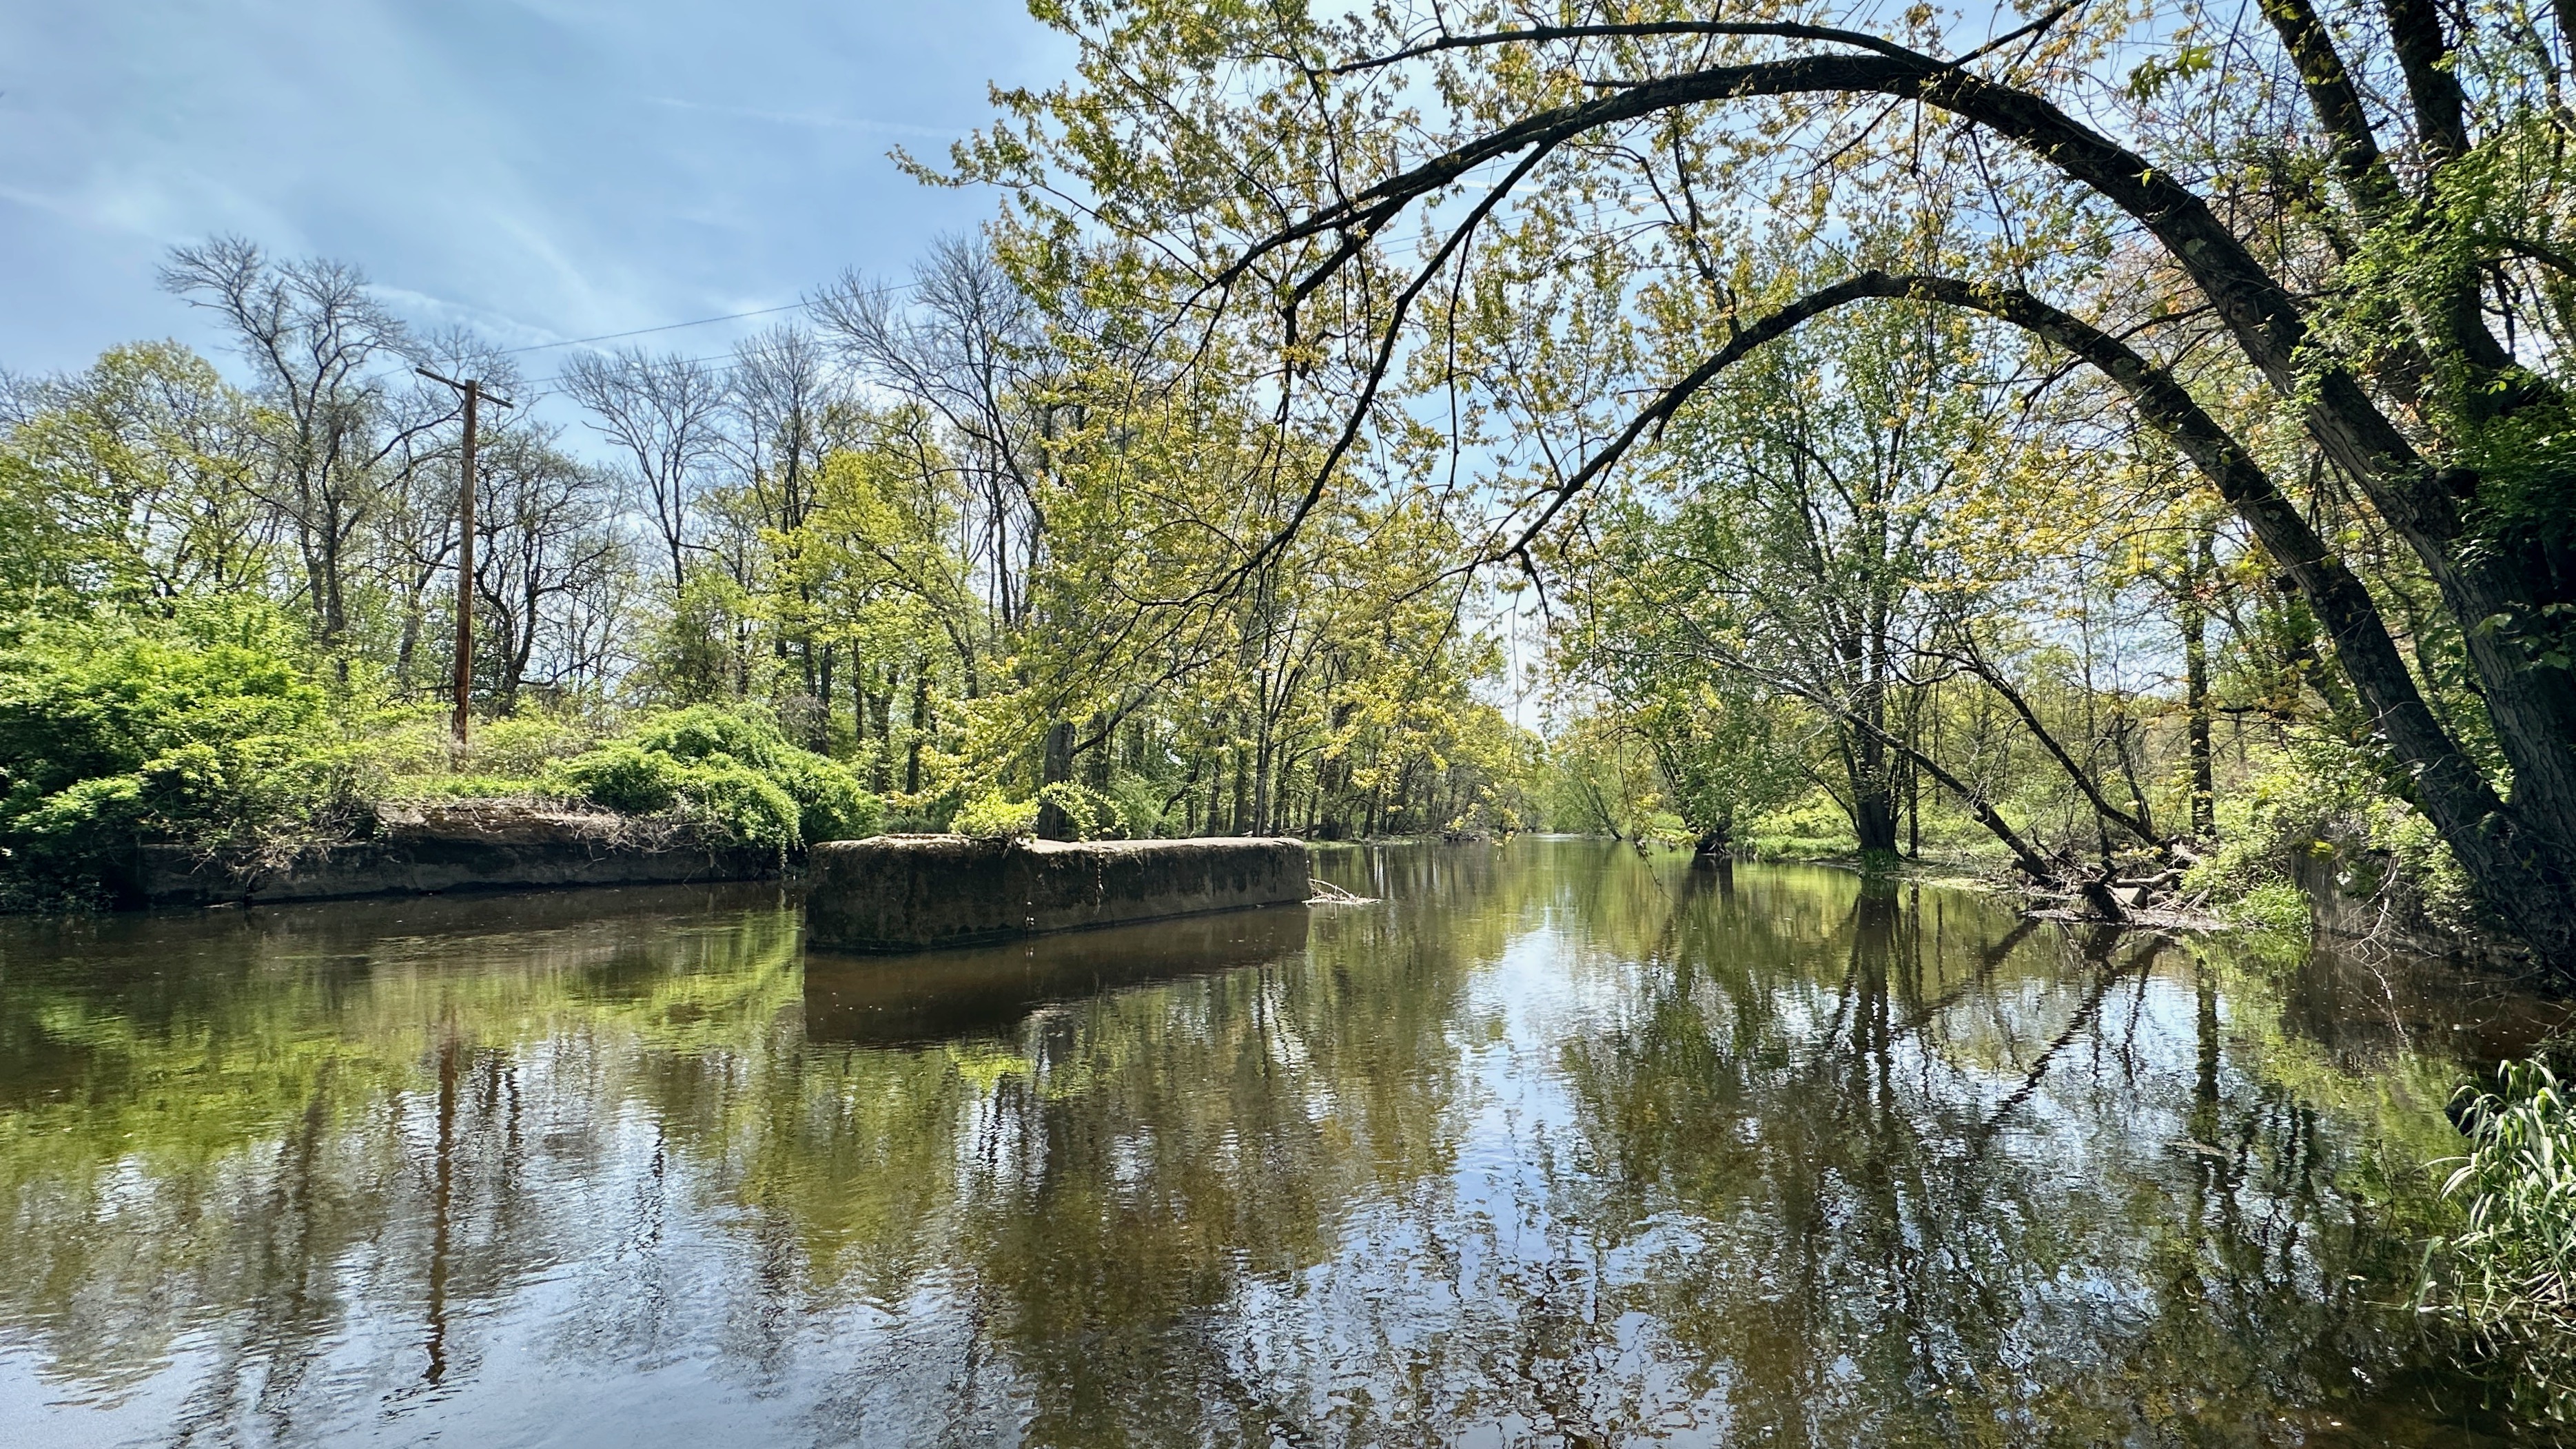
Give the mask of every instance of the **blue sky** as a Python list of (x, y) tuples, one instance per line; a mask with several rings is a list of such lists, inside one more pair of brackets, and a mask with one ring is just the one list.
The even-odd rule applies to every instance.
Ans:
[[(885, 154), (895, 144), (929, 156), (989, 116), (986, 83), (1049, 81), (1070, 67), (1070, 47), (1029, 20), (1018, 0), (730, 0), (21, 0), (0, 10), (0, 367), (25, 372), (77, 367), (117, 341), (173, 335), (214, 353), (221, 341), (152, 277), (169, 245), (228, 231), (285, 254), (323, 254), (359, 264), (398, 311), (418, 323), (468, 322), (506, 346), (619, 331), (786, 303), (847, 267), (899, 275), (932, 236), (971, 228), (995, 208), (990, 194), (927, 189), (899, 175)], [(717, 353), (755, 321), (640, 338), (700, 355)], [(521, 359), (533, 377), (569, 353), (545, 350)]]

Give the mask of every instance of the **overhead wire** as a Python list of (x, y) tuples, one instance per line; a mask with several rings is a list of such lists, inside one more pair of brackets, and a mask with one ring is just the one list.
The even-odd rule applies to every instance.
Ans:
[[(690, 320), (536, 344), (496, 349), (493, 355), (508, 356), (537, 351), (585, 345), (713, 324), (803, 310), (811, 304), (802, 298), (795, 302)], [(918, 289), (921, 284), (917, 281), (883, 283), (866, 289), (879, 294)]]
[(754, 317), (771, 315), (803, 308), (807, 304), (799, 302), (705, 318), (545, 343), (496, 350), (499, 356), (581, 345)]

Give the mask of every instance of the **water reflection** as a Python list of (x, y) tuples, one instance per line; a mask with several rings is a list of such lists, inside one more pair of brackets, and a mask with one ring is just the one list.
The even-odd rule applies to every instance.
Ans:
[(809, 952), (804, 973), (804, 1025), (808, 1042), (897, 1044), (1004, 1031), (1043, 1005), (1173, 978), (1291, 962), (1307, 950), (1309, 911), (1300, 905), (1044, 936), (1020, 942), (896, 955), (847, 956)]
[(2510, 1048), (2547, 1021), (2537, 1006), (2394, 963), (2273, 962), (2213, 947), (2034, 926), (1975, 898), (1799, 869), (1696, 867), (1581, 841), (1326, 853), (1323, 872), (1382, 905), (1225, 916), (912, 959), (803, 957), (794, 903), (754, 888), (489, 898), (0, 928), (0, 1442), (1062, 1443), (2472, 1443), (2509, 1437), (2392, 1303), (2463, 1054)]

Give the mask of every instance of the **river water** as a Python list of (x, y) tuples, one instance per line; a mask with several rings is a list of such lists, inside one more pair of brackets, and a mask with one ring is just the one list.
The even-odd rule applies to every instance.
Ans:
[(798, 908), (775, 888), (580, 892), (0, 925), (0, 1445), (1613, 1444), (2448, 1444), (2514, 1443), (2474, 1373), (2400, 1307), (2427, 1225), (2428, 1161), (2456, 1149), (2441, 1105), (2472, 1062), (2526, 1044), (2551, 1012), (2432, 967), (2035, 926), (1981, 897), (1806, 868), (1706, 867), (1591, 841), (1323, 852), (1320, 872), (1380, 904), (1244, 913), (908, 959), (832, 958), (800, 948)]

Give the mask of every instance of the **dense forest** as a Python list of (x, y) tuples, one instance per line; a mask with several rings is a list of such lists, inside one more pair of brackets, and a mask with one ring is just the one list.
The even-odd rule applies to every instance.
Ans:
[[(2297, 924), (2319, 869), (2396, 931), (2508, 949), (2553, 975), (2576, 963), (2576, 593), (2563, 429), (2576, 274), (2564, 251), (2567, 46), (2554, 12), (2322, 11), (2279, 0), (2260, 19), (2054, 7), (1994, 37), (1919, 8), (1846, 29), (1783, 8), (1715, 19), (1653, 6), (1344, 16), (1143, 1), (1056, 11), (1082, 61), (1060, 88), (1000, 94), (1001, 119), (919, 175), (998, 191), (1000, 215), (895, 280), (848, 275), (809, 291), (796, 317), (714, 356), (596, 344), (550, 352), (404, 326), (355, 266), (224, 237), (172, 251), (161, 281), (227, 339), (219, 357), (139, 341), (72, 375), (9, 378), (0, 455), (0, 827), (12, 900), (96, 896), (120, 842), (171, 838), (210, 854), (291, 851), (396, 798), (581, 797), (779, 847), (879, 828), (1086, 834), (1292, 833), (1327, 839), (1562, 828), (1719, 851), (1961, 863), (2101, 918), (2170, 906)], [(464, 534), (458, 397), (447, 377), (487, 392), (471, 516), (472, 743), (444, 729)]]

